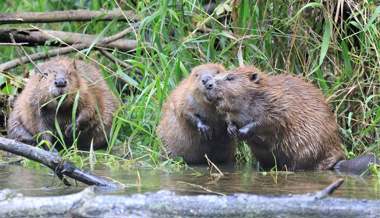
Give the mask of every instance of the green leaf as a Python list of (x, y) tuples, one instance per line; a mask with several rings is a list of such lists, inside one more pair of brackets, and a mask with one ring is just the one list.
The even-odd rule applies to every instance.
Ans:
[(365, 26), (363, 30), (363, 31), (367, 31), (368, 29), (373, 23), (380, 15), (380, 6), (378, 6), (375, 10), (372, 16), (368, 22)]
[(125, 73), (123, 70), (119, 69), (115, 72), (120, 76), (120, 78), (130, 85), (136, 88), (140, 88), (137, 86), (139, 86), (138, 82)]
[(352, 68), (350, 55), (349, 53), (349, 49), (346, 42), (344, 41), (342, 41), (341, 45), (342, 51), (342, 55), (344, 63), (344, 67), (343, 72), (344, 70), (344, 76), (347, 78), (351, 78), (352, 74)]
[(16, 90), (15, 87), (9, 84), (8, 83), (5, 87), (4, 86), (2, 90), (1, 90), (3, 94), (8, 95), (16, 94), (15, 93)]
[(322, 64), (325, 57), (327, 53), (329, 47), (331, 35), (332, 33), (332, 24), (330, 19), (325, 19), (324, 31), (323, 36), (321, 48), (319, 61), (319, 65), (321, 65)]
[(6, 81), (5, 77), (3, 76), (5, 75), (0, 74), (0, 85), (3, 85)]
[(76, 137), (76, 127), (77, 129), (76, 123), (77, 111), (80, 98), (80, 93), (78, 90), (77, 93), (76, 93), (73, 105), (72, 112), (72, 118), (71, 116), (72, 122), (71, 120), (72, 124), (72, 129), (73, 139), (77, 138)]

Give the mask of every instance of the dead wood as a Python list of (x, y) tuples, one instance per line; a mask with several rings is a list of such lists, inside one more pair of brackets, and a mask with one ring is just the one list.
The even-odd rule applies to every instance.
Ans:
[[(12, 43), (16, 45), (21, 45), (19, 44), (30, 46), (40, 45), (59, 46), (64, 46), (82, 43), (90, 45), (98, 40), (103, 40), (98, 38), (98, 36), (94, 35), (77, 33), (69, 32), (46, 30), (32, 29), (0, 29), (0, 43)], [(137, 42), (136, 40), (119, 39), (103, 46), (110, 48), (115, 48), (124, 51), (128, 51), (136, 48)], [(12, 35), (14, 39), (14, 43), (12, 39)]]
[(57, 11), (47, 12), (26, 12), (8, 13), (4, 13), (0, 14), (0, 24), (28, 23), (47, 23), (54, 22), (77, 21), (90, 21), (94, 19), (97, 20), (107, 21), (108, 20), (113, 20), (115, 19), (121, 21), (135, 21), (140, 19), (133, 11), (122, 11), (117, 9), (110, 11), (100, 11), (78, 10)]
[[(66, 176), (83, 183), (88, 185), (92, 185), (112, 187), (117, 187), (120, 185), (100, 177), (91, 174), (83, 171), (75, 166), (71, 163), (64, 160), (57, 154), (32, 146), (6, 138), (0, 137), (0, 149), (14, 154), (28, 158), (28, 159), (36, 161), (46, 166), (54, 171), (60, 179), (64, 179), (63, 176)], [(67, 180), (63, 180), (66, 185), (68, 185)]]
[(97, 42), (95, 42), (92, 44), (81, 43), (66, 47), (62, 48), (53, 49), (46, 52), (40, 52), (32, 54), (28, 56), (25, 56), (0, 64), (0, 72), (3, 72), (16, 67), (22, 64), (29, 63), (29, 62), (48, 58), (53, 57), (58, 55), (62, 55), (76, 51), (78, 51), (91, 47), (92, 45), (96, 46), (103, 47), (110, 43), (120, 39), (132, 31), (135, 27), (139, 25), (139, 23), (135, 23), (130, 27), (116, 34), (102, 39)]
[(78, 193), (62, 196), (33, 197), (23, 196), (19, 193), (9, 190), (4, 190), (0, 192), (0, 217), (47, 217), (229, 217), (317, 217), (324, 217), (345, 218), (349, 217), (374, 218), (380, 215), (379, 200), (340, 198), (331, 197), (320, 199), (316, 199), (313, 193), (300, 195), (270, 196), (264, 196), (249, 194), (237, 194), (220, 196), (214, 195), (179, 195), (173, 192), (167, 191), (161, 191), (150, 193), (127, 195), (108, 195), (100, 194), (92, 186)]

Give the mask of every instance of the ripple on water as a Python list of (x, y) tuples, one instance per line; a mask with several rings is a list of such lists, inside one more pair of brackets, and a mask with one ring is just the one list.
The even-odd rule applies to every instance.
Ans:
[[(169, 172), (163, 170), (149, 169), (111, 170), (105, 167), (100, 167), (95, 170), (95, 174), (106, 176), (117, 180), (128, 185), (127, 189), (119, 193), (123, 194), (140, 193), (156, 191), (164, 189), (174, 191), (179, 194), (204, 194), (211, 193), (220, 194), (247, 193), (265, 195), (274, 195), (301, 194), (318, 191), (340, 178), (345, 178), (345, 183), (334, 194), (334, 196), (353, 198), (380, 199), (380, 180), (372, 176), (363, 177), (338, 174), (332, 171), (310, 172), (299, 172), (295, 173), (283, 172), (262, 173), (248, 167), (243, 168), (237, 167), (220, 167), (225, 176), (219, 177), (211, 177), (206, 167), (194, 167), (183, 171)], [(63, 187), (61, 183), (55, 178), (54, 178), (49, 170), (41, 170), (29, 169), (19, 166), (0, 166), (0, 189), (8, 188), (17, 190), (26, 195), (35, 196), (61, 195), (73, 193), (79, 191), (86, 186), (81, 185), (74, 187)]]

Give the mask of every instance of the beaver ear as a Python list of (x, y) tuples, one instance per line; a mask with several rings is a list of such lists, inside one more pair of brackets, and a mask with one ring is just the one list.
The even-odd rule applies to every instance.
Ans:
[(260, 77), (258, 73), (256, 72), (252, 72), (250, 75), (250, 80), (258, 84), (259, 83), (261, 78)]

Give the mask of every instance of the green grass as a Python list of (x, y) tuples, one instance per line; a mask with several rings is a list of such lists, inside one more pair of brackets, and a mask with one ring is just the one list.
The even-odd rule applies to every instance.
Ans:
[[(348, 155), (355, 156), (367, 151), (371, 151), (380, 154), (380, 24), (380, 1), (365, 1), (354, 11), (349, 12), (344, 20), (335, 20), (336, 11), (333, 6), (316, 2), (290, 0), (260, 1), (239, 0), (240, 5), (231, 1), (219, 2), (214, 14), (208, 15), (202, 6), (208, 2), (183, 0), (178, 1), (162, 0), (128, 1), (94, 1), (51, 1), (44, 0), (32, 1), (23, 0), (9, 1), (0, 0), (0, 12), (31, 11), (46, 11), (85, 8), (96, 10), (117, 8), (132, 9), (143, 18), (141, 28), (137, 31), (130, 34), (129, 38), (139, 39), (139, 45), (133, 53), (113, 51), (114, 56), (132, 65), (133, 70), (126, 70), (114, 64), (93, 49), (85, 52), (89, 58), (97, 61), (103, 65), (103, 72), (111, 87), (124, 103), (114, 121), (113, 134), (109, 141), (110, 147), (107, 151), (91, 152), (78, 156), (78, 152), (66, 152), (66, 157), (80, 163), (87, 163), (95, 159), (99, 162), (111, 162), (126, 157), (130, 159), (129, 163), (140, 161), (152, 166), (173, 164), (173, 162), (160, 160), (160, 143), (155, 134), (155, 128), (160, 118), (160, 109), (168, 94), (180, 80), (188, 75), (192, 67), (205, 62), (221, 62), (228, 68), (239, 66), (239, 60), (247, 64), (253, 64), (270, 73), (274, 74), (287, 72), (302, 76), (316, 85), (323, 91), (337, 116)], [(111, 35), (128, 26), (126, 22), (94, 22), (47, 24), (32, 24), (41, 28), (104, 35)], [(7, 96), (15, 93), (16, 89), (21, 87), (20, 82), (26, 69), (31, 69), (32, 65), (27, 65), (0, 76), (1, 92)], [(16, 48), (1, 46), (0, 62), (4, 62), (19, 56)], [(247, 147), (241, 146), (236, 158), (242, 162), (252, 162)], [(25, 49), (30, 53), (48, 49), (46, 46)], [(27, 24), (16, 27), (32, 27)], [(73, 54), (79, 56), (83, 54)]]

